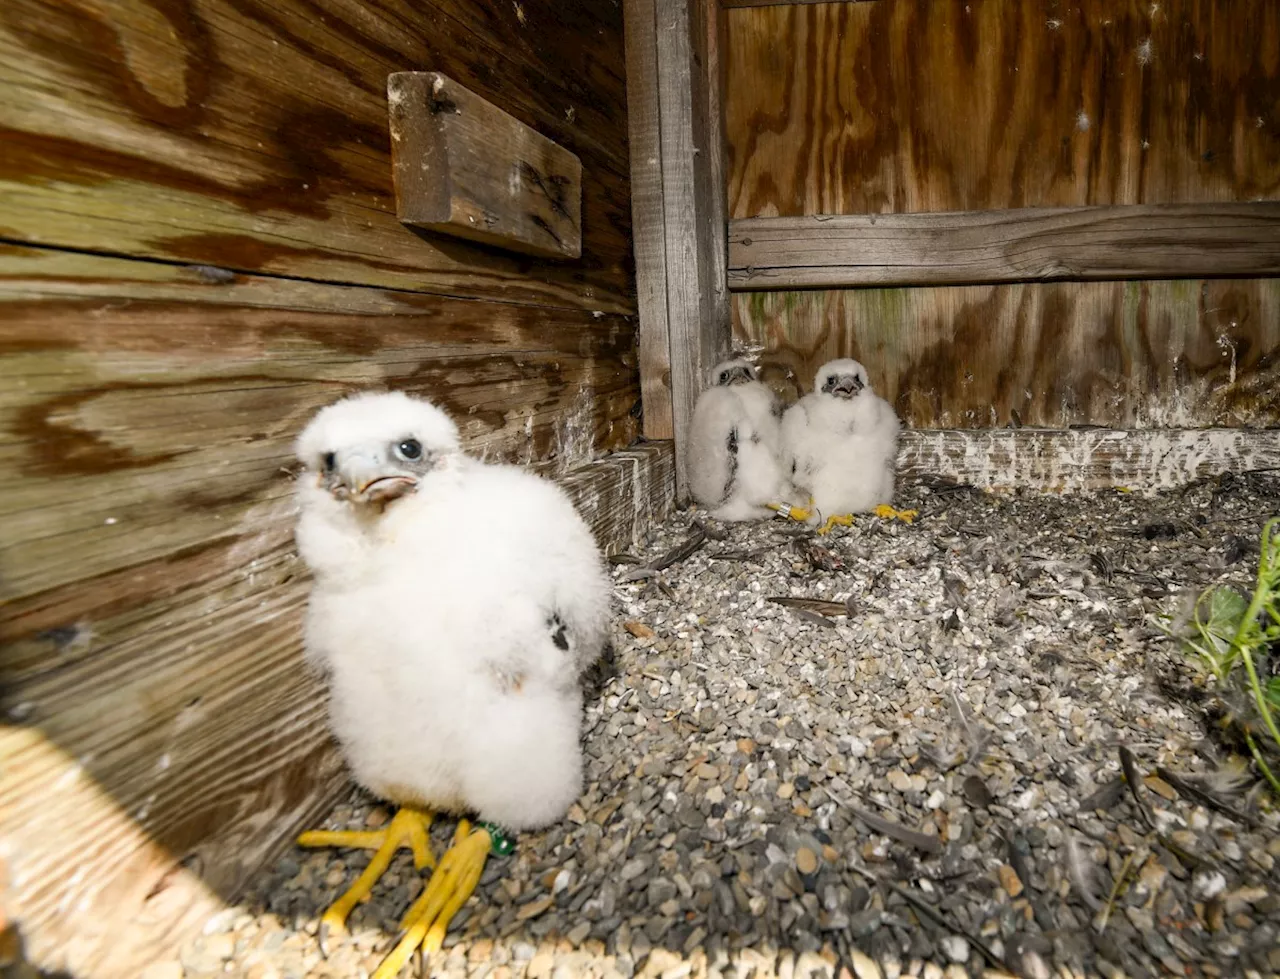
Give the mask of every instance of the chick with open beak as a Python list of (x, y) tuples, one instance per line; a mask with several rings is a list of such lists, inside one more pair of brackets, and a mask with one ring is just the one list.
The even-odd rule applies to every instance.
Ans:
[(319, 474), (320, 484), (337, 499), (363, 505), (382, 507), (414, 491), (424, 473), (431, 468), (432, 460), (418, 439), (407, 436), (386, 445), (359, 445), (343, 450), (332, 450), (324, 453)]
[(855, 370), (841, 372), (833, 371), (824, 378), (820, 391), (847, 400), (857, 396), (866, 386), (865, 379)]

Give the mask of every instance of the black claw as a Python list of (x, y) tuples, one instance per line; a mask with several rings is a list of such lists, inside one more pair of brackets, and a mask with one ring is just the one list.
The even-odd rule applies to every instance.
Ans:
[(317, 938), (320, 952), (323, 959), (327, 959), (329, 956), (328, 942), (329, 936), (329, 927), (327, 923), (322, 921), (319, 926)]
[(569, 640), (567, 636), (567, 629), (565, 625), (558, 614), (553, 614), (547, 623), (548, 627), (552, 629), (552, 640), (555, 646), (564, 652), (569, 649)]

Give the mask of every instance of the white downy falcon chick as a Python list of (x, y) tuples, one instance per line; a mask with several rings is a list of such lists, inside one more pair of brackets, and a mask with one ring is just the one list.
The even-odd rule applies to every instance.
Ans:
[(758, 379), (750, 362), (738, 358), (717, 365), (709, 374), (710, 386), (700, 394), (692, 419), (687, 460), (692, 495), (700, 503), (712, 509), (714, 518), (729, 521), (741, 521), (774, 516), (768, 505), (777, 503), (789, 490), (780, 461), (780, 411), (775, 393)]
[(403, 808), (384, 830), (372, 833), (307, 833), (298, 841), (305, 846), (362, 846), (379, 850), (364, 875), (323, 917), (325, 931), (341, 932), (348, 912), (373, 884), (398, 846), (412, 846), (419, 867), (434, 863), (427, 840), (432, 811), (476, 814), (491, 825), (471, 831), (466, 821), (402, 925), (406, 936), (375, 975), (394, 975), (418, 945), (435, 952), (453, 914), (472, 891), (499, 827), (515, 831), (548, 825), (562, 817), (581, 792), (581, 675), (603, 651), (612, 588), (593, 535), (564, 492), (552, 483), (514, 466), (485, 464), (462, 453), (456, 424), (437, 406), (396, 392), (355, 395), (321, 410), (298, 438), (297, 454), (305, 469), (298, 482), (300, 553), (315, 576), (306, 621), (307, 655), (328, 674), (331, 726), (358, 783)]
[(825, 364), (816, 374), (813, 390), (788, 409), (782, 420), (783, 457), (795, 485), (811, 494), (811, 509), (826, 519), (824, 533), (835, 523), (849, 523), (853, 513), (874, 511), (883, 516), (907, 516), (892, 509), (897, 441), (901, 424), (891, 406), (872, 391), (864, 365), (852, 359), (838, 359)]

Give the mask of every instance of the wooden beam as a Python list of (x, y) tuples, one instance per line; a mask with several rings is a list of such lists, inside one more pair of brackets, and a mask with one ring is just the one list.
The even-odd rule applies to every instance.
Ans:
[(667, 309), (667, 278), (658, 85), (655, 0), (625, 0), (625, 27), (633, 237), (636, 272), (639, 349), (644, 435), (652, 440), (674, 438), (670, 369), (670, 338)]
[(1193, 480), (1246, 471), (1280, 471), (1280, 431), (1239, 429), (1063, 430), (917, 430), (904, 432), (899, 443), (898, 470), (903, 479), (934, 477), (991, 491), (1068, 492), (1121, 488), (1145, 492), (1176, 488)]
[(966, 212), (753, 218), (729, 222), (729, 282), (734, 291), (903, 285), (970, 284), (1028, 281), (1263, 276), (1280, 274), (1280, 202), (1144, 205)]
[(577, 156), (440, 72), (396, 72), (387, 81), (392, 156), (398, 220), (407, 225), (536, 256), (574, 260), (581, 256), (582, 165)]
[[(726, 264), (723, 248), (725, 202), (723, 129), (720, 90), (720, 9), (713, 0), (630, 0), (626, 10), (630, 29), (635, 30), (628, 54), (628, 72), (650, 74), (654, 77), (633, 80), (633, 91), (656, 90), (658, 110), (657, 141), (662, 190), (660, 219), (656, 209), (635, 210), (637, 238), (660, 237), (664, 251), (666, 318), (668, 341), (666, 372), (655, 359), (647, 364), (647, 374), (669, 374), (672, 430), (678, 449), (684, 445), (695, 402), (707, 371), (728, 349), (730, 337), (728, 298), (722, 271)], [(677, 451), (677, 492), (684, 498), (684, 459)], [(652, 59), (642, 47), (648, 44), (649, 28), (642, 21), (654, 17)], [(648, 325), (641, 319), (642, 344)]]

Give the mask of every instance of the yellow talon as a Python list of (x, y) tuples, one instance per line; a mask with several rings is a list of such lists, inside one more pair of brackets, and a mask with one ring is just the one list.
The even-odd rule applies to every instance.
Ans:
[(875, 515), (883, 519), (897, 519), (909, 524), (913, 523), (914, 519), (918, 516), (918, 510), (898, 510), (891, 506), (886, 504), (881, 504), (876, 507), (873, 512)]
[(460, 820), (452, 847), (443, 856), (423, 892), (406, 913), (401, 922), (401, 938), (373, 974), (372, 979), (391, 979), (397, 975), (419, 946), (428, 957), (441, 948), (449, 923), (473, 892), (483, 871), (492, 842), (491, 834), (482, 827), (472, 832), (467, 820)]
[(322, 944), (331, 936), (345, 933), (345, 921), (354, 907), (370, 893), (374, 885), (387, 869), (396, 851), (402, 846), (408, 846), (413, 852), (415, 865), (419, 870), (436, 864), (429, 845), (429, 831), (433, 817), (431, 812), (406, 807), (401, 809), (384, 829), (372, 831), (311, 831), (302, 833), (297, 840), (299, 846), (311, 848), (322, 847), (342, 847), (372, 849), (376, 851), (367, 866), (350, 888), (325, 911), (320, 922)]
[(820, 535), (824, 535), (830, 532), (836, 525), (847, 526), (852, 526), (854, 522), (853, 514), (831, 515), (817, 532)]

